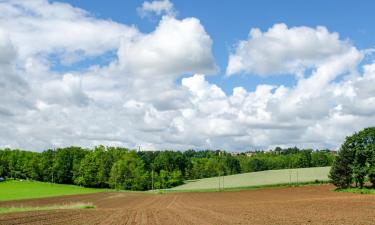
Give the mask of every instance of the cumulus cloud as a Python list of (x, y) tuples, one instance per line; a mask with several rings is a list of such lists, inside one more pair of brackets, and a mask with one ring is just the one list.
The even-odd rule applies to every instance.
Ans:
[(0, 29), (0, 93), (1, 91), (0, 100), (0, 146), (10, 147), (17, 146), (21, 140), (17, 137), (18, 132), (16, 123), (22, 123), (23, 116), (28, 112), (34, 110), (35, 107), (34, 102), (34, 97), (31, 93), (32, 91), (26, 80), (23, 77), (22, 71), (17, 68), (15, 64), (18, 57), (17, 51), (6, 33)]
[(82, 82), (80, 78), (71, 74), (64, 74), (61, 80), (54, 80), (46, 81), (42, 84), (40, 92), (40, 98), (47, 103), (50, 104), (66, 105), (67, 106), (71, 105), (83, 106), (87, 106), (89, 102), (89, 98), (82, 88)]
[(120, 66), (130, 74), (137, 74), (137, 76), (154, 76), (152, 77), (171, 75), (178, 76), (184, 73), (190, 73), (194, 72), (201, 73), (210, 73), (215, 72), (216, 66), (211, 52), (212, 40), (206, 32), (198, 19), (194, 18), (188, 18), (180, 20), (170, 17), (163, 17), (155, 31), (149, 34), (140, 35), (131, 42), (123, 41), (118, 51), (119, 61)]
[(154, 0), (156, 1), (149, 2), (147, 1), (143, 2), (142, 6), (141, 7), (137, 9), (140, 16), (143, 17), (151, 15), (153, 13), (154, 13), (159, 16), (164, 14), (172, 16), (175, 14), (175, 11), (173, 3), (168, 0)]
[[(319, 148), (325, 147), (336, 148), (345, 136), (355, 131), (375, 124), (375, 87), (375, 63), (358, 68), (362, 63), (363, 53), (350, 43), (324, 28), (295, 27), (289, 28), (281, 24), (276, 24), (265, 32), (253, 28), (248, 40), (240, 41), (234, 53), (230, 57), (227, 70), (228, 75), (241, 72), (267, 76), (273, 74), (291, 73), (299, 78), (294, 86), (258, 84), (253, 92), (236, 86), (231, 94), (225, 93), (221, 87), (209, 82), (206, 76), (218, 70), (212, 52), (212, 40), (199, 20), (195, 18), (178, 19), (171, 16), (163, 16), (153, 32), (143, 33), (132, 26), (96, 18), (85, 11), (66, 4), (41, 0), (24, 1), (1, 1), (0, 6), (0, 104), (0, 147), (16, 147), (34, 150), (73, 145), (92, 146), (100, 144), (159, 149), (220, 148), (231, 150), (243, 150), (272, 147), (277, 145)], [(88, 69), (59, 72), (51, 69), (51, 56), (57, 57), (61, 63), (105, 55), (110, 50), (116, 55), (107, 65), (92, 64)]]
[(186, 106), (187, 93), (175, 84), (176, 79), (183, 74), (206, 73), (214, 73), (217, 68), (211, 52), (212, 45), (212, 41), (198, 19), (192, 18), (188, 18), (180, 20), (170, 17), (163, 17), (153, 32), (146, 34), (142, 34), (135, 38), (130, 42), (126, 41), (122, 42), (117, 52), (118, 57), (117, 61), (110, 66), (111, 74), (117, 74), (126, 75), (122, 81), (128, 92), (132, 93), (130, 97), (143, 102), (151, 103), (159, 110), (168, 110), (180, 108)]
[(0, 90), (1, 94), (0, 99), (0, 117), (14, 116), (16, 114), (20, 113), (24, 110), (32, 107), (32, 103), (29, 97), (29, 87), (27, 83), (21, 75), (21, 71), (17, 70), (15, 63), (17, 56), (17, 52), (15, 48), (11, 42), (6, 34), (0, 30)]
[(264, 32), (257, 28), (251, 29), (248, 40), (244, 40), (239, 42), (234, 52), (230, 55), (226, 73), (230, 75), (241, 73), (255, 74), (263, 76), (278, 74), (302, 74), (306, 69), (315, 68), (333, 58), (354, 50), (352, 46), (347, 40), (340, 40), (338, 33), (330, 33), (326, 28), (321, 26), (316, 28), (304, 27), (293, 27), (289, 28), (284, 24), (276, 24)]
[(107, 20), (100, 20), (93, 17), (87, 12), (83, 10), (64, 3), (56, 2), (51, 3), (46, 0), (40, 0), (24, 1), (20, 0), (10, 1), (0, 1), (0, 27), (8, 32), (10, 38), (15, 46), (20, 46), (19, 50), (19, 56), (23, 58), (38, 54), (47, 56), (53, 54), (60, 59), (70, 63), (81, 59), (88, 56), (96, 56), (118, 48), (120, 40), (130, 39), (139, 32), (133, 27), (117, 23)]

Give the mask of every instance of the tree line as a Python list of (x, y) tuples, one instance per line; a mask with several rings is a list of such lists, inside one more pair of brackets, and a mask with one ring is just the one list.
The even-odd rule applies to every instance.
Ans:
[(342, 145), (338, 155), (332, 167), (329, 175), (331, 180), (333, 184), (339, 188), (346, 188), (350, 187), (354, 182), (356, 187), (363, 188), (366, 182), (367, 181), (372, 184), (372, 187), (375, 187), (375, 127), (370, 127), (361, 131), (350, 136), (346, 137), (345, 141)]
[(234, 155), (224, 151), (218, 150), (197, 151), (193, 150), (181, 151), (137, 151), (119, 147), (110, 147), (98, 146), (93, 149), (87, 149), (79, 147), (70, 147), (47, 150), (39, 153), (14, 149), (0, 149), (0, 177), (19, 179), (29, 179), (40, 181), (64, 184), (74, 184), (87, 187), (108, 188), (135, 190), (164, 189), (182, 184), (185, 180), (194, 179), (274, 169), (299, 168), (329, 166), (333, 163), (334, 157), (329, 150), (314, 151), (310, 149), (287, 148), (283, 149), (278, 147), (272, 151), (257, 151), (250, 154), (244, 153)]

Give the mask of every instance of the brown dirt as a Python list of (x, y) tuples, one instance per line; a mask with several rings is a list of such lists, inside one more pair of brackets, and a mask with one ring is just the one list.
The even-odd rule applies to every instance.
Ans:
[(102, 193), (18, 201), (0, 202), (0, 207), (9, 206), (39, 206), (52, 205), (76, 202), (90, 202), (98, 207), (94, 209), (66, 210), (58, 210), (4, 214), (0, 215), (0, 224), (34, 224), (38, 225), (45, 224), (62, 224), (66, 225), (75, 224), (168, 224), (219, 224), (288, 225), (315, 224), (328, 225), (332, 224), (351, 225), (366, 225), (375, 224), (375, 195), (366, 195), (332, 192), (333, 187), (328, 185), (312, 186), (229, 192), (193, 193), (154, 194), (130, 193)]

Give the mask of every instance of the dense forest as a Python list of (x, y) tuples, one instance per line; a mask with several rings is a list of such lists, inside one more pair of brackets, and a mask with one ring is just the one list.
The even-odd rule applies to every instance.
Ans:
[(111, 188), (131, 190), (143, 190), (168, 188), (182, 184), (184, 180), (217, 176), (274, 169), (299, 168), (330, 166), (334, 160), (334, 155), (328, 150), (314, 151), (310, 149), (287, 148), (283, 149), (278, 147), (271, 151), (260, 151), (249, 153), (232, 154), (220, 150), (214, 151), (210, 150), (200, 151), (188, 150), (183, 152), (179, 151), (136, 151), (118, 147), (110, 147), (98, 146), (93, 149), (86, 149), (78, 147), (70, 147), (44, 151), (40, 153), (27, 151), (6, 149), (0, 150), (0, 177), (19, 179), (28, 179), (47, 182), (67, 184), (74, 184), (89, 187)]

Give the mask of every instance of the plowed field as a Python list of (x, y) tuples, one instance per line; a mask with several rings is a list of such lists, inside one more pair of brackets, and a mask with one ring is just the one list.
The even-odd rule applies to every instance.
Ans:
[(61, 210), (0, 214), (0, 224), (62, 224), (66, 225), (75, 224), (254, 224), (285, 225), (318, 224), (325, 225), (332, 224), (357, 225), (375, 224), (375, 195), (364, 195), (345, 193), (339, 193), (330, 191), (333, 187), (328, 185), (312, 186), (230, 192), (190, 193), (156, 194), (128, 193), (101, 193), (93, 194), (18, 201), (1, 202), (0, 207), (11, 206), (42, 206), (78, 202), (90, 202), (98, 207), (94, 209)]

